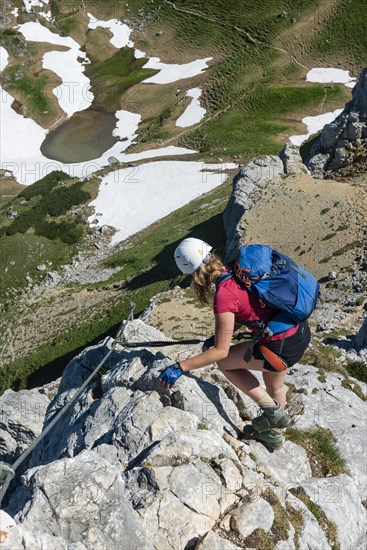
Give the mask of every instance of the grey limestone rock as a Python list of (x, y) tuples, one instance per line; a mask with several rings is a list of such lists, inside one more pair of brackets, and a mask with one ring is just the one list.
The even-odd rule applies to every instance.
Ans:
[[(300, 487), (322, 508), (328, 518), (340, 524), (339, 540), (348, 548), (357, 548), (363, 540), (365, 486), (364, 435), (365, 403), (350, 390), (343, 388), (339, 374), (328, 374), (325, 382), (320, 382), (316, 368), (298, 365), (293, 369), (292, 384), (307, 391), (299, 395), (303, 402), (304, 414), (295, 418), (299, 428), (327, 427), (333, 432), (340, 450), (346, 460), (349, 472), (333, 478), (313, 478), (305, 449), (288, 440), (280, 451), (270, 453), (258, 442), (241, 442), (236, 438), (243, 424), (238, 406), (242, 407), (240, 398), (229, 392), (229, 387), (221, 383), (223, 375), (213, 366), (200, 373), (184, 374), (170, 392), (156, 382), (160, 367), (170, 363), (179, 349), (174, 347), (170, 358), (164, 355), (164, 350), (130, 349), (119, 346), (112, 354), (100, 381), (90, 385), (33, 453), (31, 465), (21, 476), (21, 484), (15, 487), (6, 511), (16, 522), (6, 527), (6, 549), (95, 550), (165, 549), (184, 550), (196, 544), (198, 548), (237, 548), (227, 540), (235, 530), (241, 541), (257, 529), (271, 530), (275, 513), (271, 504), (265, 500), (264, 493), (268, 487), (277, 495), (283, 507), (288, 503), (302, 512), (304, 523), (298, 535), (300, 547), (324, 550), (330, 548), (325, 532), (307, 507), (291, 490)], [(45, 426), (71, 397), (111, 347), (112, 339), (106, 339), (75, 357), (65, 369), (54, 399), (49, 403), (45, 394), (34, 390), (25, 393), (42, 400), (43, 409), (37, 431), (45, 419)], [(14, 433), (24, 434), (31, 427), (32, 436), (24, 436), (24, 445), (31, 441), (37, 429), (21, 419), (15, 431), (11, 421), (2, 425), (4, 451), (11, 457), (18, 451), (12, 447)], [(126, 334), (138, 341), (164, 339), (162, 334), (140, 321), (132, 323)], [(295, 549), (295, 530), (290, 526), (286, 540), (276, 542), (277, 550)], [(329, 483), (346, 491), (337, 502), (327, 502)], [(22, 393), (7, 392), (1, 399), (15, 398), (15, 404)], [(353, 518), (352, 529), (348, 529), (345, 508)]]
[(244, 501), (237, 507), (231, 518), (231, 527), (236, 532), (244, 539), (248, 537), (257, 529), (263, 529), (266, 533), (271, 529), (274, 519), (274, 512), (271, 505), (267, 501), (260, 497), (253, 500)]
[(201, 540), (195, 550), (240, 550), (240, 547), (231, 543), (230, 541), (223, 538), (217, 534), (213, 531), (211, 531)]
[(256, 192), (265, 186), (270, 182), (284, 174), (284, 168), (282, 160), (276, 156), (256, 157), (246, 165), (240, 169), (239, 173), (234, 177), (232, 193), (223, 215), (227, 241), (226, 248), (226, 256), (225, 261), (228, 262), (232, 260), (244, 238), (243, 229), (241, 225), (241, 221), (244, 215), (251, 207), (256, 197)]
[(367, 69), (364, 69), (361, 74), (359, 80), (353, 89), (352, 94), (352, 99), (348, 102), (340, 115), (332, 122), (324, 127), (319, 138), (313, 145), (307, 164), (307, 166), (314, 176), (322, 179), (326, 173), (346, 166), (354, 161), (355, 154), (360, 155), (361, 148), (366, 150), (367, 144)]
[(293, 144), (287, 143), (282, 150), (279, 155), (282, 161), (283, 161), (285, 174), (288, 175), (298, 176), (302, 174), (308, 174), (309, 172), (302, 160), (299, 147)]
[[(23, 479), (32, 493), (32, 506), (27, 507), (17, 514), (16, 519), (29, 531), (38, 531), (41, 524), (46, 534), (59, 536), (68, 543), (83, 542), (89, 548), (108, 548), (112, 550), (152, 548), (147, 535), (143, 530), (139, 516), (133, 508), (131, 501), (123, 498), (125, 487), (124, 482), (118, 471), (93, 451), (84, 451), (74, 458), (60, 460), (44, 466), (29, 470)], [(12, 500), (17, 501), (17, 492)]]
[[(366, 522), (366, 510), (360, 501), (357, 489), (355, 485), (349, 476), (344, 474), (330, 478), (309, 479), (303, 486), (306, 492), (313, 502), (321, 506), (327, 518), (335, 524), (337, 529), (337, 535), (341, 548), (353, 550), (358, 547), (363, 548), (357, 545), (364, 541)], [(346, 510), (348, 515), (348, 529), (344, 529), (344, 521)]]
[(307, 166), (314, 178), (319, 179), (323, 179), (325, 167), (330, 158), (330, 154), (322, 153), (318, 152), (311, 157), (307, 164)]
[[(69, 550), (69, 547), (62, 537), (54, 536), (50, 534), (39, 534), (35, 531), (31, 532), (22, 525), (18, 525), (9, 531), (7, 536), (4, 542), (1, 546), (2, 550), (22, 550), (26, 549), (29, 550)], [(81, 545), (78, 550), (85, 550), (85, 546)]]
[(20, 455), (42, 431), (43, 424), (46, 410), (50, 400), (36, 389), (32, 390), (22, 390), (18, 392), (11, 390), (7, 390), (0, 398), (0, 447), (1, 459), (9, 463), (14, 462)]

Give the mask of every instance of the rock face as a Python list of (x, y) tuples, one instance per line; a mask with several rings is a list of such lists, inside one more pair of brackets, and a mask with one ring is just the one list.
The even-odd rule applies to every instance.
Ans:
[(331, 123), (325, 126), (319, 138), (315, 143), (311, 151), (310, 158), (307, 164), (308, 167), (314, 177), (323, 178), (326, 172), (333, 171), (346, 166), (352, 163), (357, 159), (362, 157), (366, 159), (367, 143), (367, 68), (363, 70), (358, 82), (354, 88), (352, 94), (352, 100), (347, 103), (342, 113)]
[(244, 243), (246, 237), (244, 227), (242, 223), (244, 216), (258, 196), (260, 190), (266, 186), (268, 182), (273, 180), (284, 174), (284, 166), (282, 160), (276, 156), (267, 156), (263, 157), (255, 158), (242, 168), (233, 180), (233, 186), (232, 193), (223, 215), (227, 241), (225, 262), (230, 262), (237, 253), (239, 245)]
[[(295, 491), (300, 488), (324, 513), (327, 519), (336, 523), (336, 535), (343, 550), (364, 547), (365, 508), (362, 503), (366, 498), (364, 461), (365, 451), (364, 423), (366, 404), (351, 391), (342, 387), (340, 375), (328, 375), (326, 382), (320, 382), (315, 367), (296, 366), (290, 379), (305, 411), (296, 417), (297, 427), (310, 428), (319, 425), (332, 430), (350, 473), (331, 477), (314, 477), (305, 449), (288, 440), (280, 451), (270, 453), (258, 442), (243, 443), (236, 439), (244, 420), (256, 414), (253, 404), (230, 384), (215, 366), (182, 376), (171, 391), (165, 390), (156, 382), (160, 368), (172, 362), (181, 351), (178, 347), (169, 348), (170, 359), (161, 350), (135, 349), (131, 351), (118, 348), (109, 358), (106, 374), (90, 385), (33, 453), (29, 469), (13, 485), (8, 505), (2, 517), (2, 549), (128, 550), (232, 549), (254, 547), (257, 536), (269, 537), (277, 550), (295, 548), (330, 549), (332, 542), (324, 522), (319, 522)], [(98, 345), (87, 349), (69, 363), (65, 370), (57, 392), (44, 414), (45, 426), (70, 398), (95, 367), (111, 345), (111, 340), (107, 339)], [(164, 339), (164, 335), (138, 320), (129, 325), (129, 339), (154, 340)], [(3, 452), (15, 457), (12, 447), (6, 452), (6, 442), (12, 441), (13, 419), (9, 414), (2, 422)], [(32, 432), (27, 444), (38, 431), (25, 420), (16, 433)], [(31, 399), (38, 397), (35, 389), (28, 393)], [(0, 400), (6, 401), (10, 396), (8, 391)], [(367, 387), (360, 383), (365, 394)]]
[(42, 431), (43, 424), (46, 410), (50, 402), (48, 398), (36, 390), (22, 390), (18, 392), (7, 390), (0, 398), (0, 450), (1, 460), (12, 464), (20, 455)]
[(296, 176), (302, 174), (308, 174), (309, 172), (307, 168), (304, 164), (301, 157), (299, 147), (293, 144), (288, 143), (284, 147), (280, 153), (280, 157), (283, 162), (284, 166), (284, 170), (286, 175), (291, 175)]
[(355, 338), (354, 342), (354, 346), (357, 351), (361, 351), (363, 349), (367, 349), (367, 318), (365, 318)]

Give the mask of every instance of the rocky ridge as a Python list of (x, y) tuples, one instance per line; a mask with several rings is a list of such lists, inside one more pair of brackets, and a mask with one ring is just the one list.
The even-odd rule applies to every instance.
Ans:
[[(342, 387), (340, 374), (329, 374), (325, 382), (320, 382), (315, 367), (296, 365), (292, 370), (291, 380), (299, 411), (294, 417), (297, 428), (311, 429), (318, 425), (331, 431), (346, 462), (346, 472), (335, 476), (317, 474), (304, 448), (288, 440), (280, 451), (269, 453), (259, 442), (241, 443), (236, 437), (244, 421), (254, 417), (254, 405), (230, 384), (215, 366), (181, 377), (173, 391), (167, 393), (157, 382), (158, 369), (174, 360), (180, 349), (173, 347), (170, 351), (142, 349), (130, 351), (119, 347), (109, 358), (107, 374), (90, 386), (34, 451), (28, 468), (13, 486), (8, 505), (2, 516), (2, 547), (6, 550), (34, 550), (43, 548), (59, 550), (112, 549), (198, 549), (255, 547), (257, 537), (268, 537), (275, 549), (306, 548), (325, 550), (332, 547), (334, 535), (343, 549), (361, 548), (365, 542), (366, 489), (365, 468), (365, 425), (366, 404), (350, 390)], [(31, 414), (37, 402), (43, 402), (39, 414), (33, 416), (32, 432), (36, 435), (63, 406), (87, 377), (110, 347), (112, 340), (106, 339), (98, 345), (87, 349), (69, 363), (58, 386), (42, 388), (18, 394), (19, 403)], [(127, 336), (130, 341), (165, 339), (164, 334), (138, 320), (128, 324)], [(24, 418), (7, 415), (1, 424), (2, 433), (24, 434), (26, 424)], [(7, 458), (12, 463), (24, 448), (9, 445)], [(9, 389), (0, 399), (2, 409), (17, 396)], [(317, 519), (306, 504), (310, 500), (321, 509)], [(359, 383), (366, 396), (367, 386)], [(194, 353), (198, 349), (190, 348), (185, 353)], [(335, 535), (329, 533), (335, 523)], [(45, 415), (44, 404), (49, 402)]]
[(325, 125), (320, 136), (313, 145), (307, 165), (314, 177), (323, 178), (334, 171), (359, 161), (365, 161), (367, 156), (367, 67), (362, 72), (358, 82), (352, 92), (352, 100), (347, 103), (343, 111), (332, 123)]
[[(268, 156), (256, 158), (240, 169), (233, 181), (232, 193), (224, 213), (224, 224), (226, 235), (226, 262), (230, 262), (237, 252), (239, 245), (248, 242), (262, 242), (278, 248), (308, 269), (320, 280), (322, 299), (312, 317), (321, 342), (328, 332), (335, 332), (331, 342), (340, 356), (339, 362), (362, 361), (367, 364), (366, 346), (361, 346), (353, 340), (365, 318), (365, 299), (367, 287), (367, 252), (365, 220), (366, 197), (364, 189), (347, 184), (327, 181), (317, 186), (302, 161), (298, 147), (287, 144), (278, 157)], [(349, 331), (354, 337), (343, 336), (343, 331)], [(347, 193), (352, 193), (347, 201)], [(358, 193), (353, 195), (358, 188)]]

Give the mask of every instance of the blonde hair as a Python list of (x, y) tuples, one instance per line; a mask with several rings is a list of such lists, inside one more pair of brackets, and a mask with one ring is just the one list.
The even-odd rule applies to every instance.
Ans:
[(223, 263), (218, 257), (213, 254), (207, 264), (203, 264), (193, 273), (192, 288), (199, 302), (203, 305), (209, 305), (212, 289), (212, 276), (217, 270), (222, 272), (226, 269)]

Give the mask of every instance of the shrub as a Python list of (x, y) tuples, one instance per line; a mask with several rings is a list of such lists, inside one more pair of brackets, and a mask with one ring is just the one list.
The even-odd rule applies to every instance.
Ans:
[(365, 383), (367, 383), (367, 371), (366, 364), (362, 361), (352, 361), (347, 364), (347, 370), (350, 376), (351, 376)]
[(80, 240), (83, 234), (83, 228), (79, 226), (72, 222), (68, 222), (64, 220), (58, 223), (54, 221), (49, 222), (45, 220), (42, 220), (36, 224), (35, 229), (37, 235), (44, 236), (51, 240), (58, 239), (65, 243), (70, 244), (74, 244)]
[(82, 189), (83, 183), (79, 182), (67, 187), (60, 187), (51, 193), (47, 201), (47, 212), (51, 217), (59, 216), (65, 213), (73, 206), (83, 203), (90, 198), (90, 194)]
[(19, 197), (24, 197), (27, 201), (36, 196), (45, 196), (49, 194), (52, 190), (59, 182), (68, 180), (71, 177), (63, 171), (53, 171), (47, 175), (33, 184), (25, 188), (19, 195)]

